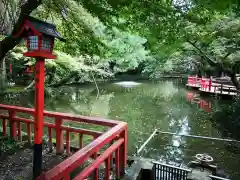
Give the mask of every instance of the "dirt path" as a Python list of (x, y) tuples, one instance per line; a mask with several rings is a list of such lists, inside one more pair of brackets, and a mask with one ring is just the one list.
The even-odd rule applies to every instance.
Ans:
[[(12, 155), (5, 157), (0, 157), (0, 180), (32, 180), (32, 168), (33, 152), (31, 148), (27, 148), (25, 149), (19, 150), (19, 151)], [(59, 156), (54, 153), (55, 152), (49, 152), (46, 150), (44, 150), (43, 155), (43, 171), (47, 171), (56, 165), (63, 161), (66, 156)]]

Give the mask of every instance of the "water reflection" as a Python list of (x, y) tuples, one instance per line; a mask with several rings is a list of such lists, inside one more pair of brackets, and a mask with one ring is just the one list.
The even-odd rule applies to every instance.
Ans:
[(192, 102), (190, 103), (195, 103), (197, 106), (198, 107), (202, 109), (206, 112), (211, 112), (212, 110), (212, 104), (210, 100), (203, 99), (198, 93), (194, 92), (187, 92), (187, 96), (186, 97), (187, 101)]
[[(129, 88), (120, 86), (116, 84), (99, 85), (100, 95), (97, 97), (95, 86), (89, 86), (63, 87), (56, 89), (48, 89), (46, 93), (45, 106), (47, 110), (94, 116), (98, 116), (126, 121), (128, 123), (129, 135), (128, 153), (131, 157), (136, 151), (136, 148), (141, 146), (155, 129), (185, 135), (190, 134), (195, 135), (217, 137), (226, 137), (239, 138), (239, 127), (240, 117), (239, 115), (240, 103), (233, 104), (229, 104), (224, 101), (212, 99), (203, 98), (193, 91), (188, 91), (182, 86), (172, 81), (165, 81), (163, 82), (144, 82), (134, 87)], [(141, 155), (147, 157), (158, 159), (164, 159), (169, 162), (174, 161), (181, 162), (183, 161), (188, 162), (196, 154), (205, 152), (213, 156), (216, 162), (221, 165), (231, 174), (239, 179), (239, 175), (233, 173), (238, 172), (238, 165), (240, 161), (240, 155), (229, 150), (229, 144), (212, 141), (206, 141), (175, 135), (165, 135), (161, 134), (151, 141), (144, 150)], [(26, 94), (8, 94), (0, 98), (1, 103), (25, 106), (26, 107), (34, 107), (33, 93)]]

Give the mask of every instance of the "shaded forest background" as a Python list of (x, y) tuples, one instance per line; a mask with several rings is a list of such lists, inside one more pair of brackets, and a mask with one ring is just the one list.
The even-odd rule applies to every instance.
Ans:
[[(4, 0), (0, 1), (0, 35), (1, 90), (5, 89), (10, 82), (18, 83), (26, 76), (24, 72), (27, 67), (34, 65), (34, 59), (24, 57), (22, 52), (26, 51), (24, 43), (21, 38), (16, 38), (12, 35), (19, 30), (27, 14), (56, 25), (59, 32), (66, 39), (66, 43), (56, 42), (54, 54), (57, 54), (57, 60), (47, 60), (46, 67), (46, 86), (57, 86), (70, 83), (82, 83), (108, 79), (123, 73), (143, 75), (152, 78), (157, 78), (166, 73), (178, 73), (220, 76), (224, 74), (230, 77), (236, 88), (240, 89), (239, 83), (236, 76), (239, 72), (240, 66), (240, 19), (239, 15), (240, 9), (239, 1), (235, 0), (158, 0), (140, 0), (121, 0), (117, 1), (111, 0)], [(11, 63), (13, 68), (12, 74), (9, 69)], [(31, 81), (26, 84), (31, 86)]]

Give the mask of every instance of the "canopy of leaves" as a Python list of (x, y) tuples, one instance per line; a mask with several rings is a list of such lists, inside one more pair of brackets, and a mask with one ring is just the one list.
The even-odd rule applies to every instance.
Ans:
[[(56, 82), (64, 76), (75, 74), (73, 77), (78, 80), (83, 70), (97, 72), (95, 75), (103, 76), (107, 76), (112, 73), (124, 72), (144, 66), (143, 71), (153, 74), (176, 71), (186, 72), (190, 69), (192, 70), (215, 65), (232, 69), (237, 72), (239, 67), (239, 51), (239, 19), (238, 17), (239, 1), (235, 0), (231, 0), (227, 1), (223, 0), (218, 1), (202, 0), (154, 0), (150, 2), (149, 0), (123, 0), (119, 1), (111, 0), (44, 0), (40, 1), (34, 0), (35, 3), (39, 3), (31, 14), (31, 15), (46, 21), (56, 24), (58, 30), (67, 41), (66, 43), (56, 42), (55, 48), (59, 57), (57, 61), (51, 62), (51, 66), (56, 68)], [(22, 6), (31, 1), (14, 0), (0, 2), (1, 13), (0, 19), (1, 25), (0, 29), (3, 34), (10, 34), (14, 28), (19, 16)], [(113, 69), (107, 69), (112, 64), (114, 65)], [(87, 66), (91, 66), (93, 69), (89, 70)], [(94, 60), (96, 56), (98, 60)], [(71, 77), (68, 81), (72, 81)]]

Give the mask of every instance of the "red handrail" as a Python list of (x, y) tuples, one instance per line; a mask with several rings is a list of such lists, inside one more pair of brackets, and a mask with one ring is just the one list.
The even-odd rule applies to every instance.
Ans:
[[(96, 165), (100, 165), (107, 157), (106, 165), (106, 169), (105, 171), (107, 178), (110, 174), (110, 166), (108, 162), (112, 159), (114, 153), (115, 153), (116, 171), (116, 177), (120, 177), (120, 172), (124, 172), (124, 168), (127, 163), (127, 123), (119, 121), (109, 120), (101, 118), (81, 116), (64, 113), (52, 112), (48, 111), (44, 111), (44, 117), (50, 117), (55, 119), (55, 123), (44, 122), (44, 127), (48, 127), (48, 139), (49, 149), (52, 149), (52, 129), (54, 129), (56, 133), (56, 149), (57, 153), (61, 153), (64, 149), (63, 136), (63, 131), (67, 132), (66, 133), (66, 151), (69, 155), (70, 151), (70, 133), (79, 133), (79, 146), (80, 150), (61, 163), (59, 164), (49, 171), (41, 176), (41, 179), (47, 180), (69, 179), (70, 173), (84, 163), (88, 158), (95, 157), (95, 161), (91, 164), (95, 167), (95, 180), (97, 180), (98, 173)], [(5, 110), (8, 114), (0, 112), (0, 118), (2, 119), (3, 131), (3, 135), (6, 136), (7, 134), (7, 119), (11, 125), (11, 129), (10, 136), (15, 139), (21, 140), (22, 132), (21, 122), (27, 124), (27, 133), (29, 141), (31, 141), (32, 137), (31, 125), (35, 122), (32, 119), (28, 118), (19, 117), (17, 113), (25, 113), (29, 116), (34, 116), (34, 109), (15, 106), (4, 105), (0, 104), (0, 110)], [(71, 127), (63, 125), (63, 121), (73, 121), (77, 123), (87, 123), (97, 125), (101, 125), (106, 127), (109, 129), (105, 132), (101, 132), (87, 129)], [(83, 135), (88, 135), (92, 136), (94, 140), (89, 144), (83, 147)], [(98, 157), (99, 150), (108, 145), (112, 144), (113, 144)], [(88, 169), (82, 172), (85, 172), (84, 177), (89, 175), (93, 172)], [(81, 174), (75, 178), (77, 179), (83, 175)]]
[[(104, 162), (105, 160), (109, 158), (109, 156), (113, 154), (124, 142), (124, 139), (122, 138), (118, 140), (105, 151), (104, 154), (100, 155), (91, 165), (86, 168), (78, 175), (73, 179), (76, 180), (83, 180), (96, 169), (98, 168), (100, 164)], [(109, 167), (110, 162), (108, 160), (105, 165)], [(109, 179), (109, 173), (108, 176), (107, 175), (106, 179)]]
[(114, 127), (96, 139), (91, 143), (80, 150), (64, 161), (45, 174), (45, 179), (47, 180), (51, 179), (52, 180), (57, 180), (65, 177), (67, 175), (65, 174), (70, 174), (73, 170), (80, 166), (86, 160), (104, 146), (104, 145), (109, 143), (117, 137), (122, 132), (123, 132), (126, 127), (127, 124), (123, 122), (123, 123), (120, 124)]
[(201, 80), (203, 78), (199, 78), (196, 76), (188, 76), (188, 84), (193, 86), (197, 86)]

